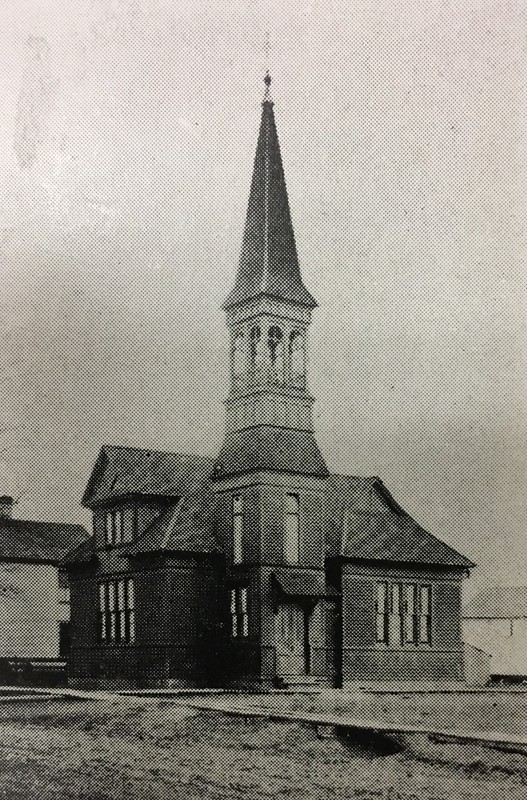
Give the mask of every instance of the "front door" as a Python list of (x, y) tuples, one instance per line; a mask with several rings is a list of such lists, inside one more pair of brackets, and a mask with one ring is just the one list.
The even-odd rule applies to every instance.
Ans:
[(306, 615), (302, 606), (291, 602), (280, 603), (275, 619), (275, 635), (277, 662), (277, 675), (305, 675), (309, 667), (306, 658), (307, 649), (306, 634)]

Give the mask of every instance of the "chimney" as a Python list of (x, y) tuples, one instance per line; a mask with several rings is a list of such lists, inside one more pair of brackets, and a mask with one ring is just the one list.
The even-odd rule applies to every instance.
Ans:
[(14, 501), (12, 496), (4, 495), (0, 497), (0, 519), (8, 519), (12, 517), (12, 512)]

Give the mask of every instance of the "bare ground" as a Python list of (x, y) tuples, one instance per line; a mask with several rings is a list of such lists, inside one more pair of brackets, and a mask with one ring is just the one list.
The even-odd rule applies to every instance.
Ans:
[[(527, 754), (495, 750), (474, 745), (435, 743), (425, 736), (354, 738), (344, 735), (318, 740), (311, 727), (255, 721), (248, 724), (213, 713), (199, 713), (171, 700), (122, 698), (111, 701), (66, 701), (62, 699), (2, 703), (0, 707), (0, 796), (12, 799), (111, 800), (126, 798), (175, 800), (289, 797), (293, 798), (381, 798), (392, 800), (477, 800), (527, 797)], [(299, 698), (289, 698), (289, 704), (299, 702)]]

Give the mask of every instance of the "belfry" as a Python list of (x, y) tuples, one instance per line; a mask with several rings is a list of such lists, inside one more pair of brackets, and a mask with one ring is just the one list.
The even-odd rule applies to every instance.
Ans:
[(259, 133), (239, 263), (233, 287), (224, 303), (230, 343), (229, 382), (224, 439), (217, 457), (103, 445), (81, 501), (93, 514), (93, 536), (68, 554), (63, 563), (70, 580), (72, 641), (69, 671), (72, 686), (297, 686), (319, 684), (347, 687), (359, 682), (398, 681), (458, 682), (463, 680), (463, 651), (461, 639), (461, 583), (473, 563), (422, 528), (396, 502), (378, 477), (330, 474), (313, 431), (313, 398), (309, 391), (309, 325), (316, 303), (302, 281), (267, 73)]

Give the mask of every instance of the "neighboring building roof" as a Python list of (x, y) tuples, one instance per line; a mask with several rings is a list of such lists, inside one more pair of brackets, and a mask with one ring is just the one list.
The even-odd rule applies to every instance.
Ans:
[(262, 106), (262, 114), (245, 225), (239, 266), (234, 287), (224, 304), (226, 308), (264, 295), (310, 307), (316, 306), (316, 302), (303, 284), (300, 272), (283, 168), (272, 103), (268, 92), (270, 77), (266, 76), (267, 89)]
[(105, 503), (130, 495), (156, 496), (170, 498), (179, 498), (192, 492), (211, 472), (214, 460), (208, 457), (144, 449), (104, 445), (101, 450), (81, 501), (83, 505), (90, 506)]
[(330, 475), (326, 507), (326, 555), (331, 556), (342, 556), (353, 559), (412, 563), (469, 568), (475, 566), (471, 561), (425, 530), (417, 523), (397, 504), (380, 479), (376, 477), (367, 478), (339, 475)]
[(91, 562), (95, 556), (95, 538), (92, 534), (90, 537), (66, 553), (61, 562), (62, 565), (75, 564), (85, 564)]
[(34, 562), (55, 564), (60, 562), (69, 550), (88, 539), (88, 533), (81, 525), (71, 524), (30, 521), (8, 518), (0, 518), (0, 560), (9, 561)]
[[(221, 462), (226, 470), (236, 467), (237, 449), (233, 447), (216, 460), (205, 457), (130, 448), (104, 446), (98, 458), (83, 499), (87, 506), (113, 502), (125, 496), (156, 496), (166, 501), (158, 516), (140, 538), (122, 550), (123, 555), (133, 556), (163, 550), (167, 552), (211, 553), (223, 551), (222, 543), (217, 539), (214, 521), (214, 497), (211, 474), (215, 463)], [(465, 569), (475, 566), (472, 562), (419, 526), (395, 501), (379, 478), (341, 475), (329, 475), (326, 486), (325, 521), (326, 555), (353, 559), (459, 567)], [(305, 442), (312, 441), (318, 454), (314, 437), (307, 433), (308, 440), (301, 437), (302, 432), (271, 428), (267, 451), (269, 460), (257, 468), (292, 471), (291, 458), (299, 472), (306, 474), (306, 464), (315, 463), (325, 470), (325, 463), (306, 453)], [(84, 563), (93, 557), (93, 540), (91, 539), (65, 558), (65, 563)], [(258, 431), (241, 431), (254, 439)], [(256, 451), (261, 452), (261, 443), (255, 442)], [(242, 452), (250, 450), (244, 440)], [(237, 464), (240, 472), (249, 467)], [(236, 434), (231, 441), (238, 441)]]
[(324, 477), (328, 475), (327, 467), (312, 432), (261, 425), (256, 427), (228, 433), (219, 454), (214, 463), (213, 474), (217, 478), (258, 470), (276, 471)]
[(527, 586), (517, 586), (513, 587), (490, 587), (482, 591), (463, 608), (463, 618), (494, 619), (512, 619), (527, 618)]

